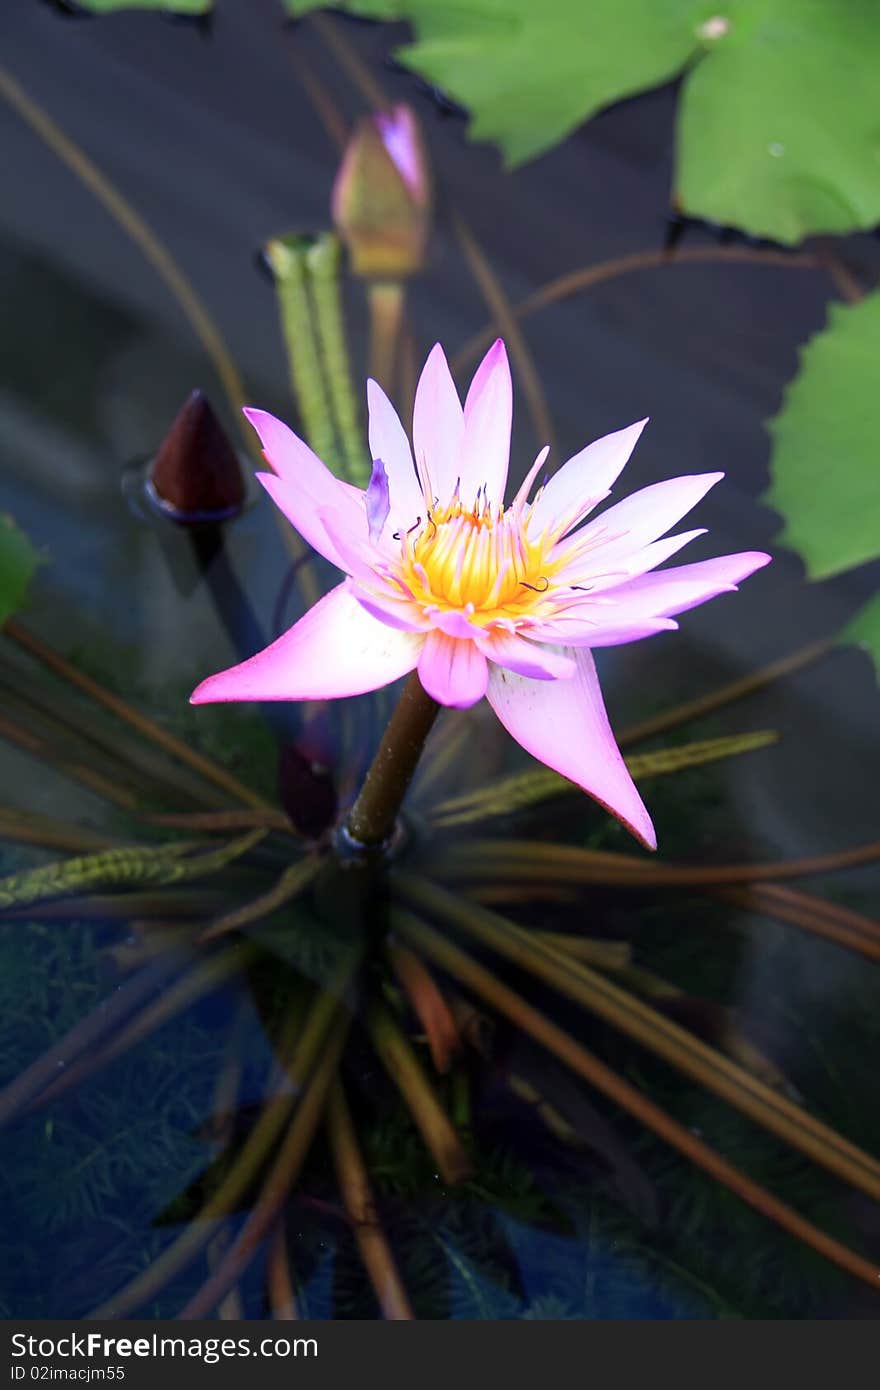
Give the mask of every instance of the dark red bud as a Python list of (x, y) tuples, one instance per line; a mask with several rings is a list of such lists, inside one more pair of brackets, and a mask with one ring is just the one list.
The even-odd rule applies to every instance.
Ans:
[(181, 523), (192, 524), (223, 520), (235, 515), (242, 509), (246, 494), (245, 482), (238, 457), (209, 403), (200, 390), (196, 389), (188, 397), (150, 466), (149, 486), (155, 500), (164, 512)]

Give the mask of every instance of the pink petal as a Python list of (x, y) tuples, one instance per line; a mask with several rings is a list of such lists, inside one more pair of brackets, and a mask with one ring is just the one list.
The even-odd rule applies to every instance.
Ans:
[(350, 584), (351, 591), (359, 603), (378, 620), (402, 631), (415, 632), (427, 632), (433, 625), (423, 616), (419, 605), (405, 599), (395, 599), (369, 592)]
[(423, 203), (427, 200), (427, 183), (420, 135), (411, 109), (403, 103), (397, 103), (390, 112), (377, 111), (373, 118), (387, 151), (407, 186), (418, 202)]
[(609, 596), (613, 602), (604, 611), (605, 619), (614, 625), (654, 617), (662, 617), (686, 611), (726, 591), (734, 590), (740, 582), (771, 561), (771, 556), (760, 552), (743, 552), (643, 575), (613, 589)]
[(719, 473), (685, 476), (664, 481), (644, 488), (604, 512), (571, 537), (573, 545), (580, 548), (593, 547), (591, 554), (603, 562), (606, 556), (630, 553), (647, 545), (663, 535), (696, 505), (724, 475)]
[(550, 479), (534, 503), (529, 526), (530, 534), (535, 535), (549, 528), (565, 525), (565, 531), (577, 524), (608, 492), (628, 461), (647, 422), (646, 418), (626, 428), (596, 440), (566, 462)]
[(575, 672), (575, 665), (571, 658), (528, 640), (518, 634), (497, 630), (482, 633), (475, 639), (479, 648), (491, 662), (530, 679), (543, 681), (571, 677)]
[(638, 622), (629, 622), (623, 618), (618, 621), (614, 610), (598, 610), (601, 615), (597, 620), (590, 620), (570, 613), (551, 620), (529, 631), (537, 641), (575, 647), (598, 648), (625, 644), (679, 628), (678, 623), (668, 617), (645, 618)]
[(370, 379), (367, 384), (369, 424), (369, 445), (372, 458), (381, 458), (388, 473), (391, 510), (391, 530), (409, 529), (425, 511), (424, 498), (416, 475), (409, 443), (405, 430), (393, 406), (380, 386)]
[(578, 669), (572, 679), (538, 683), (493, 666), (490, 673), (488, 699), (504, 727), (529, 753), (581, 787), (621, 821), (649, 849), (657, 848), (653, 825), (617, 747), (606, 714), (592, 655), (585, 649), (572, 653)]
[(632, 550), (624, 542), (594, 549), (587, 547), (582, 555), (570, 561), (555, 577), (558, 583), (585, 587), (585, 599), (592, 593), (606, 592), (616, 588), (662, 563), (692, 541), (706, 533), (706, 528), (699, 528), (655, 541), (643, 547)]
[(247, 661), (204, 680), (191, 696), (191, 703), (242, 701), (327, 699), (364, 693), (388, 684), (416, 667), (423, 637), (398, 631), (370, 616), (345, 585), (340, 585), (324, 597), (283, 636)]
[(420, 376), (416, 391), (413, 418), (413, 434), (416, 463), (425, 496), (431, 505), (435, 496), (442, 504), (451, 500), (460, 471), (460, 456), (464, 425), (462, 407), (442, 348), (437, 343), (430, 353)]
[(472, 607), (469, 611), (453, 610), (446, 610), (433, 607), (427, 610), (431, 625), (450, 637), (460, 639), (474, 639), (478, 630), (472, 620)]
[[(308, 544), (340, 569), (347, 570), (346, 563), (334, 541), (328, 533), (322, 520), (320, 506), (305, 489), (273, 473), (257, 473), (257, 478), (275, 503)], [(343, 501), (344, 512), (342, 522), (335, 530), (347, 534), (350, 526), (355, 527), (366, 537), (368, 531), (362, 496), (361, 501), (355, 509), (347, 500)], [(325, 507), (324, 515), (336, 515), (336, 511)]]
[(488, 678), (488, 666), (485, 658), (472, 641), (452, 638), (435, 629), (425, 639), (418, 664), (419, 677), (426, 692), (440, 704), (464, 709), (474, 704), (486, 693)]
[(473, 378), (464, 406), (464, 431), (460, 467), (462, 494), (467, 503), (480, 487), (485, 486), (486, 500), (495, 505), (503, 504), (509, 462), (513, 401), (512, 381), (506, 350), (502, 340), (498, 338), (484, 357)]

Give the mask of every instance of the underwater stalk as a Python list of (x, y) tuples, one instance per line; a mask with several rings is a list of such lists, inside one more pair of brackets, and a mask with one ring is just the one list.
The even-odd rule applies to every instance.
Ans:
[(410, 1043), (390, 1011), (380, 1004), (374, 1004), (365, 1020), (370, 1039), (388, 1074), (400, 1091), (444, 1181), (451, 1185), (461, 1182), (472, 1173), (472, 1165), (458, 1135), (441, 1104)]
[(733, 1165), (582, 1046), (437, 931), (409, 913), (395, 915), (395, 927), (414, 947), (526, 1032), (572, 1070), (691, 1161), (772, 1221), (877, 1291), (880, 1279), (878, 1266), (819, 1229)]
[[(267, 1087), (268, 1099), (234, 1164), (196, 1217), (147, 1269), (138, 1275), (102, 1305), (87, 1315), (91, 1320), (122, 1317), (151, 1298), (192, 1262), (215, 1234), (219, 1222), (234, 1210), (257, 1176), (276, 1143), (319, 1056), (326, 1047), (328, 1035), (340, 1009), (340, 999), (352, 980), (360, 956), (351, 952), (330, 984), (316, 994), (304, 1021), (292, 1017), (277, 1047), (278, 1056)], [(218, 1295), (218, 1301), (237, 1278), (237, 1271)]]
[(366, 1167), (357, 1142), (357, 1135), (342, 1083), (337, 1077), (331, 1088), (327, 1106), (326, 1124), (336, 1175), (357, 1245), (383, 1317), (389, 1320), (412, 1320), (415, 1316), (391, 1250), (379, 1219)]
[(408, 903), (459, 930), (519, 968), (523, 968), (573, 1002), (593, 1013), (751, 1118), (779, 1138), (876, 1200), (880, 1195), (880, 1162), (725, 1056), (581, 962), (542, 945), (529, 932), (497, 914), (459, 898), (427, 880), (408, 874), (397, 874), (394, 881), (399, 895)]

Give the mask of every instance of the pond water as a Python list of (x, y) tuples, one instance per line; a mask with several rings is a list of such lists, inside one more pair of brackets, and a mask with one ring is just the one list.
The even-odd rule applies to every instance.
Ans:
[[(318, 892), (207, 950), (194, 939), (217, 914), (269, 890), (298, 846), (274, 832), (235, 867), (140, 901), (127, 912), (63, 899), (0, 919), (0, 1081), (10, 1083), (105, 1000), (117, 1001), (118, 1020), (73, 1057), (58, 1049), (59, 1074), (86, 1059), (82, 1083), (47, 1096), (48, 1076), (7, 1123), (0, 1188), (0, 1309), (6, 1317), (85, 1317), (147, 1270), (140, 1316), (177, 1317), (250, 1229), (249, 1258), (207, 1315), (377, 1317), (382, 1276), (371, 1278), (340, 1175), (341, 1114), (317, 1131), (281, 1211), (258, 1230), (267, 1165), (291, 1131), (284, 1114), (253, 1170), (241, 1175), (255, 1135), (300, 1093), (276, 1058), (352, 943), (368, 942), (340, 1075), (391, 1261), (416, 1317), (875, 1317), (876, 1294), (742, 1201), (591, 1084), (437, 965), (436, 975), (471, 1043), (441, 1075), (383, 949), (389, 898)], [(186, 531), (134, 505), (124, 480), (154, 452), (187, 394), (201, 387), (238, 446), (240, 439), (222, 382), (156, 270), (36, 131), (4, 104), (2, 124), (8, 191), (0, 212), (4, 317), (0, 333), (0, 502), (46, 554), (20, 622), (72, 662), (277, 805), (278, 751), (296, 744), (330, 769), (317, 783), (288, 750), (281, 798), (325, 823), (333, 796), (350, 797), (392, 705), (389, 692), (322, 713), (186, 705), (194, 684), (266, 640), (303, 605), (269, 501), (253, 495), (206, 567)], [(723, 469), (727, 479), (701, 505), (693, 559), (736, 549), (771, 549), (775, 560), (741, 591), (688, 614), (678, 633), (600, 653), (603, 685), (615, 729), (723, 686), (838, 630), (868, 593), (868, 572), (808, 587), (798, 558), (773, 544), (780, 520), (758, 500), (767, 483), (767, 431), (804, 339), (823, 324), (832, 281), (792, 262), (671, 263), (614, 277), (524, 320), (562, 460), (597, 436), (649, 413), (652, 422), (628, 469), (627, 492), (673, 474)], [(72, 22), (48, 6), (18, 2), (2, 18), (4, 67), (146, 219), (216, 319), (253, 402), (297, 424), (272, 288), (254, 258), (272, 235), (323, 229), (338, 155), (303, 86), (303, 69), (318, 76), (349, 119), (361, 101), (311, 24), (280, 32), (272, 5), (226, 7), (208, 32), (142, 15)], [(682, 887), (581, 886), (536, 899), (499, 876), (490, 905), (529, 930), (586, 935), (631, 951), (630, 969), (653, 974), (656, 1012), (714, 1046), (753, 1047), (778, 1093), (868, 1153), (880, 1152), (876, 1080), (880, 979), (871, 959), (764, 912), (768, 902)], [(391, 46), (386, 28), (333, 21), (390, 95), (414, 103), (426, 130), (437, 183), (438, 220), (428, 270), (412, 284), (409, 305), (420, 360), (437, 339), (454, 355), (490, 317), (454, 231), (463, 214), (513, 303), (565, 271), (664, 246), (675, 96), (668, 89), (609, 111), (543, 158), (511, 176), (490, 147), (466, 143), (464, 121), (381, 60)], [(770, 728), (781, 736), (773, 746), (643, 784), (665, 861), (704, 865), (799, 859), (844, 851), (876, 837), (877, 687), (867, 658), (845, 647), (644, 747)], [(470, 940), (474, 958), (680, 1125), (848, 1248), (878, 1248), (880, 1224), (869, 1197), (707, 1088), (535, 973)], [(445, 717), (412, 804), (400, 871), (457, 887), (442, 869), (464, 845), (510, 837), (631, 853), (625, 833), (576, 794), (489, 820), (429, 829), (438, 804), (527, 763), (485, 711)], [(3, 716), (160, 813), (229, 807), (229, 799), (114, 720), (4, 637), (0, 686)], [(40, 813), (116, 843), (157, 843), (158, 829), (45, 758), (0, 742), (3, 813)], [(459, 1137), (427, 1146), (383, 1059), (383, 1027), (400, 1039)], [(861, 867), (794, 885), (860, 914), (876, 899), (877, 869)], [(520, 388), (514, 425), (513, 474), (521, 479), (539, 444)], [(359, 285), (346, 288), (356, 378), (366, 375), (367, 321)], [(877, 275), (880, 244), (856, 237), (837, 248), (856, 276)], [(58, 857), (12, 836), (0, 846), (3, 874)], [(194, 1251), (159, 1278), (154, 1261), (196, 1231)], [(680, 247), (730, 248), (712, 228), (688, 226)], [(97, 721), (115, 734), (117, 755), (82, 735)], [(231, 1176), (239, 1184), (228, 1212), (209, 1205)], [(125, 1040), (151, 1002), (166, 1014)], [(313, 560), (304, 572), (327, 589), (332, 570)], [(433, 927), (465, 945), (441, 912)]]

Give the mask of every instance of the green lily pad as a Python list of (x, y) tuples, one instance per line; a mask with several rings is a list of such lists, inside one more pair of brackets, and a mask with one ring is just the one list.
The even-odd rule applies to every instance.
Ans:
[(0, 514), (0, 625), (23, 605), (31, 578), (41, 558), (28, 539), (9, 516)]
[(95, 14), (104, 14), (127, 10), (149, 10), (184, 15), (199, 15), (207, 13), (213, 9), (214, 0), (75, 0), (80, 8)]
[(810, 578), (826, 578), (880, 556), (880, 293), (874, 293), (855, 306), (832, 305), (828, 326), (803, 348), (800, 369), (787, 391), (781, 411), (769, 425), (773, 440), (771, 463), (772, 484), (764, 499), (786, 519), (780, 540), (802, 555)]
[(880, 675), (880, 594), (878, 594), (863, 607), (841, 634), (840, 641), (852, 643), (861, 647), (872, 657), (879, 677)]
[[(411, 20), (418, 40), (399, 51), (404, 63), (450, 93), (472, 112), (471, 135), (499, 142), (511, 166), (543, 152), (605, 106), (684, 74), (678, 122), (675, 192), (684, 211), (790, 244), (816, 232), (846, 232), (880, 221), (880, 132), (876, 96), (880, 57), (880, 7), (875, 0), (550, 0), (346, 0), (340, 7), (368, 17)], [(324, 0), (282, 0), (288, 12), (299, 15), (324, 6)]]

